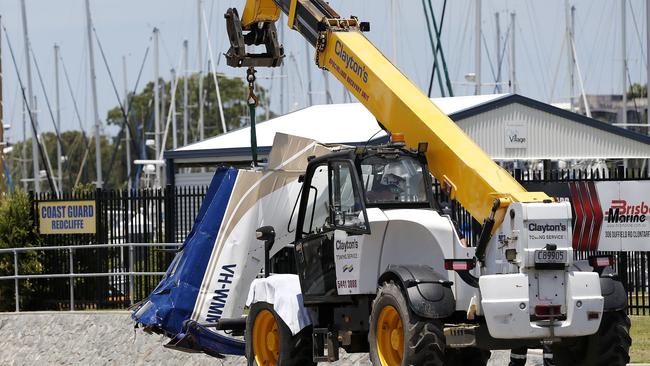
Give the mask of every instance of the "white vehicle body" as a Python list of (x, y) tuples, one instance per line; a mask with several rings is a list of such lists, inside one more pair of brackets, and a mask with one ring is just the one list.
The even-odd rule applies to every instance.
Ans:
[[(569, 258), (574, 258), (570, 243), (571, 225), (570, 207), (568, 203), (546, 204), (513, 204), (510, 209), (514, 211), (516, 220), (507, 218), (490, 245), (485, 267), (473, 270), (481, 282), (478, 289), (469, 286), (453, 271), (444, 272), (447, 280), (452, 281), (457, 311), (467, 312), (468, 317), (481, 316), (485, 318), (490, 333), (495, 339), (573, 337), (594, 334), (598, 329), (603, 309), (603, 301), (598, 274), (593, 272), (581, 272), (568, 261), (565, 269), (554, 271), (534, 269), (534, 253), (548, 244), (556, 244), (558, 250), (565, 250)], [(368, 235), (349, 236), (340, 230), (335, 233), (336, 242), (355, 244), (337, 246), (335, 251), (338, 291), (339, 295), (376, 294), (379, 278), (392, 265), (425, 265), (436, 269), (444, 268), (444, 258), (473, 258), (475, 249), (463, 245), (449, 217), (440, 215), (434, 210), (383, 210), (371, 208), (367, 210), (372, 233)], [(556, 321), (551, 327), (545, 321), (531, 321), (536, 305), (559, 304), (567, 320)], [(541, 235), (527, 228), (531, 225), (547, 225), (549, 218), (564, 230)], [(516, 249), (518, 254), (515, 261), (508, 261), (505, 256), (506, 249)], [(251, 291), (248, 304), (261, 300)], [(297, 293), (286, 295), (290, 298), (299, 298)], [(285, 322), (295, 324), (295, 319), (289, 318)], [(272, 286), (284, 286), (274, 280)], [(258, 283), (273, 280), (257, 279)]]

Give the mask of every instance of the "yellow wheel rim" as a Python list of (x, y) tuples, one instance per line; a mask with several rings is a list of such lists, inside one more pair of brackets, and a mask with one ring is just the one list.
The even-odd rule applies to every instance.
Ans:
[(376, 335), (376, 345), (379, 358), (382, 365), (387, 366), (394, 366), (401, 365), (403, 359), (404, 347), (404, 332), (402, 320), (397, 310), (392, 305), (387, 305), (380, 312), (377, 324)]
[(255, 359), (258, 365), (263, 366), (274, 366), (278, 364), (280, 349), (280, 338), (278, 329), (278, 325), (274, 316), (269, 310), (262, 310), (256, 315), (254, 322), (252, 334), (252, 343)]

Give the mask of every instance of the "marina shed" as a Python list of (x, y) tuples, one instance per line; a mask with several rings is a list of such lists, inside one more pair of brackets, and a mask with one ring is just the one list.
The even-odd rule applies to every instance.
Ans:
[[(611, 159), (650, 159), (650, 137), (627, 130), (517, 94), (495, 94), (431, 99), (435, 104), (455, 122), (495, 160), (506, 161), (533, 160)], [(360, 103), (317, 105), (294, 112), (257, 124), (258, 156), (263, 160), (268, 154), (276, 132), (280, 132), (310, 138), (323, 143), (342, 143), (354, 145), (384, 143), (388, 137), (370, 112)], [(168, 182), (178, 186), (208, 184), (212, 176), (212, 172), (187, 172), (186, 166), (214, 168), (218, 165), (250, 166), (252, 158), (250, 148), (250, 128), (246, 127), (174, 150), (165, 152)]]

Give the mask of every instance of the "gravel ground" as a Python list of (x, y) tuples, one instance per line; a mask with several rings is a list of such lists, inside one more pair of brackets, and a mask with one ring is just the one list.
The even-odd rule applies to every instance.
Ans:
[[(0, 337), (2, 341), (0, 349), (0, 365), (172, 365), (223, 365), (228, 366), (245, 365), (244, 358), (232, 357), (220, 360), (201, 354), (191, 354), (169, 350), (163, 347), (168, 339), (155, 335), (149, 335), (139, 330), (134, 333), (133, 324), (127, 312), (77, 312), (73, 313), (59, 312), (44, 312), (42, 313), (0, 313)], [(334, 365), (371, 365), (366, 354), (343, 355)], [(490, 366), (508, 365), (508, 352), (496, 351), (489, 362)], [(531, 351), (528, 365), (542, 365), (540, 352)]]

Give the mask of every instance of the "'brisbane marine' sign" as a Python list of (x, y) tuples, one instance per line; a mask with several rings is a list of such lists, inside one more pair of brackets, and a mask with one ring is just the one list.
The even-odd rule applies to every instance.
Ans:
[(41, 202), (38, 204), (39, 226), (39, 230), (41, 234), (92, 234), (96, 233), (96, 212), (95, 201), (59, 201), (55, 202)]

